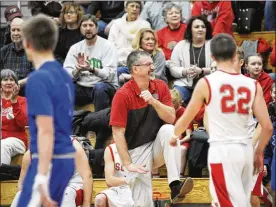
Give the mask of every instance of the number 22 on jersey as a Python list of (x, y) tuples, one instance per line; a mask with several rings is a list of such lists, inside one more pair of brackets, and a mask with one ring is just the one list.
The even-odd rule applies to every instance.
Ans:
[[(249, 88), (245, 87), (239, 87), (236, 92), (235, 90), (231, 85), (225, 84), (220, 87), (220, 93), (228, 93), (222, 97), (221, 102), (221, 109), (222, 113), (235, 113), (242, 114), (246, 115), (249, 114), (249, 110), (248, 105), (251, 99), (251, 92)], [(235, 99), (235, 96), (239, 96), (238, 99)]]

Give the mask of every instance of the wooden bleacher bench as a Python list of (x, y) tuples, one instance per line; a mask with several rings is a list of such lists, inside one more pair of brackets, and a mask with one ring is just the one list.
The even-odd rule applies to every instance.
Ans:
[[(262, 31), (264, 32), (253, 32), (249, 34), (242, 34), (234, 33), (234, 37), (237, 43), (237, 45), (241, 45), (243, 40), (259, 40), (257, 39), (262, 38), (267, 41), (267, 42), (272, 48), (275, 41), (275, 31), (270, 31), (272, 32), (266, 31)], [(276, 67), (273, 67), (270, 63), (270, 61), (268, 61), (268, 67), (270, 70), (271, 68), (273, 72), (276, 72)], [(267, 57), (270, 58), (270, 57), (271, 56)], [(265, 60), (264, 62), (266, 62)]]
[[(188, 194), (183, 202), (184, 203), (210, 204), (211, 200), (209, 192), (209, 179), (205, 178), (194, 178), (194, 188), (192, 192)], [(13, 199), (17, 191), (17, 181), (4, 181), (0, 182), (1, 197), (0, 204), (2, 206), (7, 206), (11, 205)], [(169, 188), (167, 179), (163, 178), (162, 178), (153, 179), (153, 192), (159, 192), (166, 200), (170, 199), (170, 188)], [(91, 203), (93, 204), (94, 203), (94, 199), (97, 194), (103, 190), (107, 188), (106, 184), (104, 179), (94, 179), (93, 188), (93, 195)]]

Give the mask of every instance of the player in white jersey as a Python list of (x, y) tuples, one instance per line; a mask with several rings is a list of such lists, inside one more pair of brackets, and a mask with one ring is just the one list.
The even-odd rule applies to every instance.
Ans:
[[(89, 207), (91, 206), (91, 202), (93, 185), (93, 181), (92, 176), (87, 157), (82, 147), (78, 141), (71, 137), (73, 144), (74, 148), (76, 149), (75, 160), (76, 165), (76, 169), (65, 190), (62, 201), (61, 207), (77, 207), (75, 206)], [(23, 155), (22, 166), (20, 176), (17, 187), (18, 191), (10, 207), (18, 207), (18, 200), (20, 196), (22, 187), (22, 183), (27, 172), (31, 159), (30, 151), (29, 150)]]
[(234, 39), (230, 35), (224, 34), (218, 34), (211, 40), (211, 51), (213, 58), (217, 63), (217, 71), (200, 80), (196, 86), (193, 93), (192, 98), (185, 112), (175, 125), (174, 135), (169, 144), (176, 145), (179, 137), (189, 125), (204, 103), (206, 104), (206, 113), (208, 114), (209, 142), (208, 164), (210, 176), (210, 192), (212, 199), (212, 205), (218, 207), (250, 207), (250, 186), (252, 182), (253, 168), (253, 148), (248, 130), (248, 122), (253, 112), (258, 120), (261, 127), (261, 131), (259, 143), (254, 153), (254, 173), (256, 174), (262, 170), (263, 166), (263, 152), (272, 134), (272, 124), (270, 120), (260, 85), (253, 80), (246, 77), (236, 71), (237, 58), (236, 53), (236, 45)]
[(133, 173), (130, 174), (123, 166), (115, 144), (110, 144), (105, 150), (104, 156), (105, 164), (105, 176), (106, 182), (109, 188), (99, 193), (95, 198), (95, 207), (134, 207), (134, 202), (131, 190), (131, 186), (135, 180), (135, 174)]

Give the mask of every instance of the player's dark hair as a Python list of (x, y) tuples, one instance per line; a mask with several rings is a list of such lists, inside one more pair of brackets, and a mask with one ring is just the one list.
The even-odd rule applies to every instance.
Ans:
[(214, 57), (216, 61), (225, 61), (232, 60), (236, 53), (236, 49), (237, 47), (234, 39), (231, 35), (222, 33), (223, 34), (218, 34), (211, 40), (211, 44), (210, 46), (211, 52)]
[(39, 14), (26, 20), (22, 25), (22, 32), (23, 36), (30, 45), (37, 51), (43, 51), (54, 50), (56, 46), (58, 39), (58, 27), (56, 23), (51, 19), (45, 15), (43, 14)]

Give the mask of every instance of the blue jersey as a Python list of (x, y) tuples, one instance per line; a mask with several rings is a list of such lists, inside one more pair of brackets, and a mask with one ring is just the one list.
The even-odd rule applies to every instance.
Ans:
[(53, 154), (63, 154), (70, 153), (75, 151), (70, 138), (71, 133), (74, 103), (74, 86), (71, 78), (63, 68), (61, 64), (56, 61), (44, 63), (40, 68), (29, 76), (26, 87), (26, 93), (28, 109), (28, 119), (31, 139), (30, 140), (30, 149), (31, 153), (38, 153), (37, 138), (37, 133), (36, 116), (49, 116), (53, 118), (54, 134), (54, 145)]

